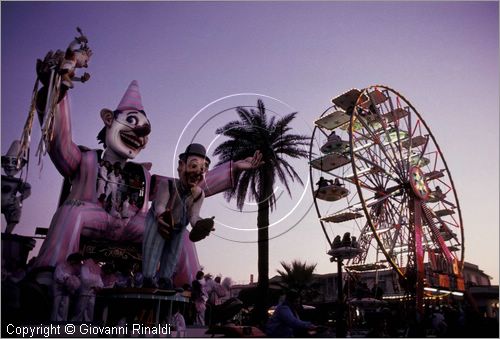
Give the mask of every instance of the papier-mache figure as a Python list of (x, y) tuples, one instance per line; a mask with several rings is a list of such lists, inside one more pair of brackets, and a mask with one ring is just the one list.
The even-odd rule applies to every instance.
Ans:
[(81, 36), (76, 37), (69, 45), (65, 52), (65, 56), (59, 71), (62, 78), (62, 84), (68, 88), (73, 88), (73, 81), (79, 81), (84, 82), (90, 79), (90, 74), (86, 72), (80, 77), (75, 77), (76, 69), (79, 68), (87, 68), (89, 60), (92, 54), (92, 52), (88, 46), (88, 40), (79, 27), (77, 29)]
[[(69, 254), (79, 250), (81, 236), (114, 240), (132, 241), (141, 242), (144, 228), (144, 223), (149, 197), (150, 163), (142, 164), (127, 162), (127, 160), (132, 159), (145, 147), (151, 129), (151, 125), (144, 110), (137, 82), (133, 80), (115, 110), (103, 109), (101, 115), (104, 125), (97, 139), (104, 144), (104, 152), (76, 145), (72, 139), (69, 107), (67, 95), (58, 105), (54, 120), (54, 135), (49, 145), (48, 152), (55, 166), (64, 177), (71, 179), (71, 189), (54, 215), (46, 238), (41, 248), (36, 262), (36, 266), (53, 266), (62, 261)], [(101, 158), (112, 164), (121, 163), (120, 167), (141, 174), (144, 185), (144, 195), (142, 203), (136, 214), (128, 219), (122, 219), (120, 214), (111, 215), (98, 203), (97, 188), (99, 165)]]
[(146, 280), (150, 285), (154, 285), (153, 281), (159, 262), (159, 278), (170, 284), (181, 251), (183, 233), (189, 222), (193, 228), (190, 234), (190, 238), (193, 242), (201, 240), (212, 231), (214, 223), (213, 218), (202, 219), (199, 214), (205, 195), (202, 189), (198, 186), (204, 178), (210, 164), (210, 160), (206, 155), (205, 147), (197, 143), (189, 144), (184, 153), (180, 154), (177, 168), (179, 179), (169, 179), (161, 181), (158, 186), (158, 192), (147, 216), (143, 245), (143, 273)]
[[(38, 77), (43, 86), (40, 91), (37, 98), (38, 112), (42, 121), (47, 113), (39, 108), (45, 107), (48, 93), (53, 95), (57, 95), (57, 102), (63, 99), (68, 89), (74, 88), (73, 81), (87, 82), (90, 78), (90, 74), (86, 72), (80, 77), (75, 76), (77, 68), (87, 68), (91, 57), (93, 53), (89, 46), (87, 37), (83, 34), (81, 29), (77, 27), (79, 34), (68, 46), (65, 51), (59, 49), (54, 52), (52, 50), (47, 53), (43, 60), (37, 59), (36, 69)], [(56, 75), (60, 77), (60, 82), (56, 80)]]
[(20, 220), (22, 208), (22, 201), (29, 197), (31, 193), (31, 185), (20, 178), (15, 177), (26, 163), (26, 159), (18, 159), (20, 144), (19, 140), (14, 140), (5, 155), (1, 157), (1, 165), (4, 171), (5, 175), (2, 175), (1, 190), (2, 195), (1, 199), (1, 210), (5, 217), (7, 223), (5, 233), (11, 233)]
[[(146, 215), (148, 211), (148, 202), (151, 198), (151, 163), (135, 163), (128, 160), (135, 158), (146, 145), (151, 131), (151, 124), (143, 107), (138, 82), (133, 80), (115, 110), (102, 109), (100, 114), (104, 125), (97, 138), (104, 145), (104, 150), (95, 150), (82, 146), (77, 146), (72, 139), (69, 103), (67, 95), (58, 103), (54, 117), (53, 137), (49, 141), (48, 153), (56, 168), (63, 176), (71, 181), (71, 188), (53, 217), (48, 234), (41, 248), (35, 266), (54, 266), (58, 263), (63, 262), (68, 254), (79, 250), (81, 236), (119, 241), (142, 243)], [(99, 164), (102, 159), (112, 164), (119, 163), (121, 168), (135, 183), (127, 182), (127, 187), (136, 187), (138, 180), (142, 186), (129, 193), (135, 198), (140, 191), (139, 199), (134, 199), (137, 214), (124, 219), (119, 213), (112, 215), (106, 211), (98, 200), (97, 187)], [(206, 197), (232, 188), (234, 175), (239, 171), (254, 168), (262, 164), (262, 155), (257, 151), (254, 156), (234, 162), (230, 161), (215, 168), (207, 173), (205, 180), (199, 183)], [(194, 246), (184, 231), (183, 242), (179, 256), (177, 273), (184, 277), (184, 281), (188, 282), (199, 268), (196, 251)]]

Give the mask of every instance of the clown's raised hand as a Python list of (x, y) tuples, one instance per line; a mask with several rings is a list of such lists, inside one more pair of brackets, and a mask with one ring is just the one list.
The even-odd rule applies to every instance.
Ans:
[(252, 157), (248, 157), (244, 159), (236, 161), (234, 164), (236, 170), (241, 171), (247, 170), (254, 169), (259, 167), (265, 163), (262, 159), (262, 153), (258, 150), (257, 150)]

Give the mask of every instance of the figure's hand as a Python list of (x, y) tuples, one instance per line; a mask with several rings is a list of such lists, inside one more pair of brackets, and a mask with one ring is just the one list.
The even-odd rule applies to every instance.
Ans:
[(192, 186), (191, 189), (191, 193), (193, 197), (193, 201), (197, 201), (200, 197), (202, 193), (202, 191), (201, 187), (197, 186)]
[(160, 224), (165, 227), (170, 227), (171, 229), (172, 225), (170, 225), (170, 223), (165, 221), (166, 216), (165, 213), (161, 215), (160, 215), (157, 220), (159, 224)]
[(214, 224), (214, 218), (216, 217), (210, 217), (212, 218), (207, 218), (199, 220), (194, 226), (191, 231), (189, 235), (189, 239), (193, 242), (195, 242), (199, 241), (203, 239), (209, 235), (211, 231), (215, 231)]
[(80, 81), (83, 83), (89, 80), (90, 78), (90, 74), (86, 72), (81, 76)]
[(236, 161), (234, 164), (236, 170), (240, 171), (254, 169), (259, 167), (265, 163), (262, 159), (262, 154), (259, 149), (254, 153), (253, 157), (248, 157), (244, 159)]
[(173, 230), (173, 218), (171, 212), (172, 211), (167, 210), (161, 214), (157, 217), (158, 227), (158, 233), (165, 239), (169, 239), (171, 234)]

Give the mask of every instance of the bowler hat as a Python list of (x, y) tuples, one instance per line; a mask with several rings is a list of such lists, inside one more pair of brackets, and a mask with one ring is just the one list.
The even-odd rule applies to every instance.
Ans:
[(191, 143), (193, 144), (188, 145), (184, 153), (180, 154), (179, 157), (181, 159), (186, 158), (190, 155), (194, 155), (199, 156), (203, 158), (210, 164), (210, 160), (206, 155), (206, 150), (204, 146), (200, 144), (196, 143)]

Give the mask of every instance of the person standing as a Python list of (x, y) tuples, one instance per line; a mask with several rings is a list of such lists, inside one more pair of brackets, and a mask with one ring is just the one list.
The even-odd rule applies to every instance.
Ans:
[(96, 295), (96, 292), (104, 287), (104, 285), (101, 276), (101, 268), (92, 258), (88, 257), (81, 266), (80, 277), (81, 284), (79, 290), (76, 307), (76, 313), (72, 319), (74, 321), (92, 322), (94, 317), (94, 311)]
[(206, 320), (208, 317), (208, 325), (211, 326), (218, 322), (218, 314), (216, 314), (220, 312), (218, 306), (222, 304), (221, 298), (226, 296), (226, 292), (225, 288), (221, 284), (221, 277), (217, 276), (215, 279), (211, 279), (211, 275), (206, 281), (206, 288), (208, 299), (206, 304), (207, 308), (206, 315)]
[(180, 313), (179, 305), (177, 303), (175, 304), (174, 304), (172, 313), (173, 313), (171, 320), (169, 322), (173, 327), (175, 332), (175, 336), (173, 332), (171, 337), (185, 337), (186, 335), (186, 325), (184, 316)]
[(208, 298), (205, 288), (204, 272), (198, 271), (196, 275), (196, 279), (192, 283), (192, 291), (191, 298), (194, 303), (196, 313), (194, 323), (194, 325), (205, 326), (205, 320), (206, 302)]
[(54, 272), (53, 294), (54, 296), (53, 308), (51, 318), (52, 321), (67, 321), (71, 298), (75, 295), (81, 284), (79, 276), (83, 258), (80, 253), (73, 253), (68, 256), (66, 261), (57, 265)]
[(210, 288), (207, 288), (208, 297), (208, 301), (207, 302), (212, 306), (217, 306), (221, 304), (222, 303), (221, 298), (226, 296), (226, 290), (221, 284), (221, 278), (222, 277), (218, 276), (212, 281)]

